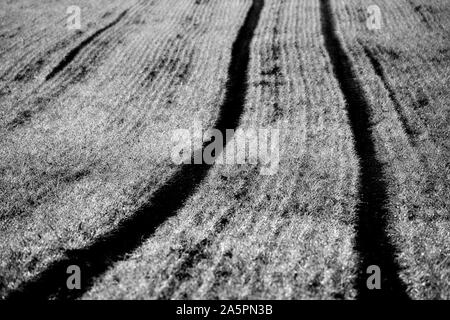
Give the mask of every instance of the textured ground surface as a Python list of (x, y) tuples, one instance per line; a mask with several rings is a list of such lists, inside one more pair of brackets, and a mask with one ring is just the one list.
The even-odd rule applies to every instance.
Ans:
[[(378, 0), (382, 16), (381, 30), (367, 30), (367, 9), (372, 0), (279, 0), (209, 0), (57, 1), (5, 0), (0, 2), (0, 297), (17, 296), (100, 299), (135, 298), (219, 299), (242, 298), (287, 299), (348, 299), (380, 296), (450, 299), (450, 90), (450, 5), (444, 0)], [(195, 124), (216, 129), (280, 128), (280, 163), (275, 175), (260, 175), (261, 164), (227, 165), (175, 165), (170, 156), (173, 130), (191, 127)], [(66, 289), (66, 268), (74, 263), (81, 267), (83, 288), (75, 292)], [(366, 289), (367, 266), (379, 265), (382, 273), (382, 291), (373, 292)], [(77, 4), (82, 10), (82, 30), (68, 30), (66, 8)]]

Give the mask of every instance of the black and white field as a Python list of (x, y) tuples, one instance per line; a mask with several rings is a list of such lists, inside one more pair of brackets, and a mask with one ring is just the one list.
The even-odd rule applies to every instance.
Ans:
[[(360, 299), (383, 298), (410, 299), (450, 299), (450, 3), (446, 0), (69, 0), (0, 0), (0, 299)], [(192, 129), (197, 124), (206, 130), (214, 128), (225, 137), (227, 130), (274, 128), (280, 131), (278, 171), (270, 175), (261, 174), (262, 162), (224, 163), (216, 160), (234, 146), (231, 136), (218, 143), (213, 163), (177, 164), (172, 160), (173, 134), (178, 129)], [(73, 264), (81, 268), (81, 290), (67, 288), (67, 268)], [(367, 27), (367, 8), (375, 3), (380, 8), (381, 26), (374, 31)], [(381, 290), (369, 290), (367, 283), (369, 265), (380, 267)], [(67, 7), (80, 7), (81, 29), (68, 28)], [(213, 140), (202, 143), (193, 156), (206, 150)]]

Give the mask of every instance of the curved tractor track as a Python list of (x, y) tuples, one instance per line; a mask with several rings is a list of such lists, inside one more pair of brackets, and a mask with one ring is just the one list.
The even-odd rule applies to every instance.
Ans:
[[(326, 49), (330, 58), (335, 76), (346, 101), (348, 113), (355, 141), (355, 149), (359, 158), (360, 170), (360, 189), (359, 193), (360, 203), (357, 214), (356, 231), (356, 246), (360, 259), (356, 287), (360, 298), (407, 298), (405, 287), (399, 278), (399, 267), (395, 259), (395, 249), (386, 232), (388, 228), (388, 212), (386, 208), (387, 200), (387, 189), (384, 179), (382, 165), (376, 156), (375, 145), (371, 134), (369, 114), (369, 103), (354, 70), (351, 60), (346, 52), (337, 32), (337, 25), (330, 0), (321, 0), (322, 28)], [(381, 273), (381, 290), (369, 290), (366, 283), (368, 276), (366, 269), (372, 265), (380, 266)]]
[(77, 46), (70, 51), (51, 71), (46, 77), (45, 80), (48, 81), (55, 77), (58, 73), (62, 71), (67, 65), (71, 63), (74, 58), (88, 45), (99, 36), (107, 30), (117, 24), (127, 14), (128, 10), (125, 10), (115, 19), (107, 25), (98, 30), (93, 34), (84, 40)]
[[(88, 247), (75, 251), (65, 252), (65, 258), (52, 264), (36, 278), (24, 284), (8, 296), (9, 299), (46, 299), (50, 298), (63, 299), (75, 299), (81, 297), (92, 285), (95, 279), (102, 274), (114, 263), (121, 260), (129, 253), (138, 247), (153, 234), (156, 228), (177, 212), (194, 192), (206, 176), (211, 165), (203, 164), (201, 165), (183, 165), (179, 171), (160, 189), (154, 194), (151, 199), (129, 219), (120, 224), (118, 228), (98, 239)], [(247, 89), (247, 74), (250, 57), (250, 45), (264, 5), (264, 0), (254, 0), (232, 46), (232, 56), (228, 71), (227, 90), (215, 127), (225, 134), (225, 129), (234, 129), (238, 126), (244, 106)], [(83, 272), (82, 281), (82, 290), (68, 290), (66, 285), (67, 275), (66, 270), (69, 265), (78, 265)], [(70, 63), (70, 58), (67, 63), (62, 63), (62, 68), (56, 68), (57, 71), (63, 68), (65, 64)], [(228, 141), (224, 141), (223, 149)], [(203, 147), (208, 146), (206, 142)]]

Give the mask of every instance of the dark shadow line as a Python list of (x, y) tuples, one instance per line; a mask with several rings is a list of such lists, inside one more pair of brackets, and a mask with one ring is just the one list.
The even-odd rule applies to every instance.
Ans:
[(45, 78), (46, 81), (50, 80), (53, 78), (73, 61), (74, 59), (81, 51), (84, 48), (104, 32), (115, 25), (128, 13), (128, 9), (120, 14), (117, 18), (107, 25), (102, 28), (98, 30), (93, 34), (84, 40), (78, 45), (69, 52), (51, 71)]
[[(79, 298), (92, 287), (94, 281), (116, 262), (124, 259), (128, 253), (132, 252), (151, 236), (157, 228), (169, 218), (175, 215), (185, 202), (195, 191), (206, 176), (211, 165), (205, 164), (191, 165), (185, 164), (168, 180), (166, 184), (155, 192), (146, 204), (142, 207), (130, 218), (124, 221), (114, 230), (97, 239), (94, 243), (80, 250), (66, 252), (64, 258), (55, 262), (35, 278), (25, 283), (8, 295), (6, 299), (74, 299)], [(250, 45), (264, 5), (264, 0), (254, 0), (233, 44), (231, 61), (228, 70), (227, 91), (217, 120), (214, 127), (222, 132), (227, 139), (215, 155), (217, 157), (232, 137), (226, 134), (226, 129), (234, 129), (238, 126), (244, 107), (248, 84), (247, 75), (250, 58)], [(69, 265), (77, 265), (81, 268), (82, 290), (68, 290), (66, 283), (69, 276), (66, 272)], [(196, 152), (203, 152), (207, 142), (202, 149)]]
[[(384, 180), (383, 167), (377, 158), (375, 146), (372, 136), (370, 120), (370, 105), (354, 70), (352, 63), (341, 42), (337, 30), (337, 26), (331, 5), (329, 0), (321, 0), (322, 30), (326, 49), (330, 58), (335, 76), (346, 101), (347, 110), (355, 143), (355, 150), (359, 158), (360, 172), (360, 188), (359, 193), (360, 203), (357, 208), (355, 246), (359, 255), (358, 272), (355, 285), (358, 292), (358, 299), (396, 298), (407, 299), (406, 289), (399, 277), (399, 266), (396, 260), (395, 249), (386, 231), (389, 226), (389, 213), (386, 207), (388, 199), (387, 188)], [(381, 270), (381, 289), (369, 290), (366, 283), (369, 276), (366, 272), (367, 268), (372, 265), (378, 265)]]
[(390, 84), (386, 76), (383, 68), (381, 64), (371, 51), (364, 45), (362, 45), (363, 49), (371, 64), (376, 74), (380, 79), (383, 84), (385, 89), (388, 93), (388, 95), (394, 106), (394, 108), (399, 117), (402, 127), (406, 133), (410, 142), (414, 145), (414, 143), (412, 140), (417, 134), (413, 128), (409, 124), (408, 120), (402, 111), (402, 107), (400, 103), (397, 98), (394, 90)]

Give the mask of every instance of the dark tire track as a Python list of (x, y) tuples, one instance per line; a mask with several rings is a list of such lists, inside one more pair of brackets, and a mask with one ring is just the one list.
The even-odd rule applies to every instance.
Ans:
[[(34, 58), (27, 64), (17, 71), (12, 80), (18, 82), (28, 82), (36, 78), (36, 76), (40, 73), (44, 66), (50, 62), (52, 55), (60, 50), (64, 49), (68, 47), (70, 43), (77, 41), (82, 34), (82, 32), (76, 32), (76, 33), (53, 44), (50, 48), (46, 49), (43, 53)], [(5, 72), (5, 76), (6, 75), (9, 71)], [(8, 69), (11, 70), (14, 66)]]
[[(46, 77), (44, 82), (40, 83), (29, 95), (20, 101), (16, 102), (16, 106), (31, 105), (28, 109), (20, 111), (15, 118), (6, 124), (6, 130), (11, 131), (30, 122), (33, 116), (45, 110), (50, 102), (55, 100), (61, 96), (70, 85), (82, 81), (93, 69), (97, 67), (109, 47), (113, 45), (110, 39), (99, 39), (100, 35), (117, 23), (131, 10), (127, 9), (120, 14), (114, 21), (96, 32), (70, 51)], [(87, 45), (94, 41), (99, 41), (95, 44), (94, 49), (84, 63), (80, 66), (71, 67), (71, 63)], [(66, 75), (59, 79), (58, 86), (53, 86), (44, 90), (43, 84), (64, 70), (66, 70)], [(122, 35), (121, 30), (116, 33)]]
[(388, 95), (394, 106), (395, 110), (398, 115), (403, 129), (406, 133), (410, 142), (414, 145), (413, 140), (416, 137), (417, 133), (411, 126), (408, 121), (403, 111), (402, 112), (402, 107), (400, 103), (397, 98), (394, 90), (390, 84), (386, 76), (383, 68), (381, 64), (375, 56), (368, 47), (362, 45), (363, 49), (371, 64), (376, 74), (380, 79), (383, 84), (385, 89), (388, 93)]
[[(383, 175), (383, 167), (376, 155), (375, 145), (372, 137), (369, 112), (370, 106), (355, 72), (350, 59), (341, 42), (337, 31), (337, 25), (333, 12), (332, 6), (329, 0), (321, 0), (322, 30), (326, 49), (332, 63), (334, 72), (346, 101), (349, 118), (355, 141), (355, 149), (359, 158), (360, 170), (360, 189), (359, 193), (360, 201), (357, 213), (355, 247), (358, 252), (360, 260), (358, 273), (356, 281), (356, 287), (359, 299), (394, 298), (407, 299), (405, 287), (399, 278), (399, 267), (396, 261), (395, 250), (386, 231), (388, 228), (389, 214), (386, 208), (388, 197)], [(369, 276), (366, 271), (370, 265), (378, 265), (381, 270), (381, 290), (368, 290), (366, 283)]]
[(90, 36), (84, 40), (77, 46), (70, 51), (51, 71), (45, 78), (46, 81), (50, 80), (63, 70), (66, 66), (70, 64), (81, 51), (94, 40), (104, 32), (112, 27), (122, 20), (129, 10), (127, 9), (120, 14), (117, 18), (102, 28), (98, 30)]
[[(55, 262), (34, 279), (22, 285), (8, 295), (6, 299), (46, 299), (50, 298), (63, 299), (75, 299), (81, 297), (93, 284), (96, 278), (101, 275), (116, 262), (124, 259), (126, 255), (137, 248), (152, 235), (156, 229), (170, 217), (175, 215), (185, 202), (195, 191), (206, 176), (211, 165), (205, 164), (198, 165), (184, 165), (169, 179), (165, 185), (155, 192), (149, 201), (127, 220), (123, 221), (116, 229), (99, 238), (89, 246), (79, 250), (64, 252), (64, 258)], [(226, 85), (227, 91), (216, 122), (215, 127), (223, 132), (225, 137), (225, 129), (237, 129), (244, 107), (248, 84), (247, 74), (250, 57), (250, 45), (264, 5), (264, 0), (254, 0), (251, 7), (232, 47), (232, 56), (228, 71), (228, 79)], [(66, 286), (67, 275), (66, 270), (69, 265), (77, 265), (81, 268), (82, 290), (69, 290)], [(227, 140), (222, 147), (223, 149), (229, 140)], [(203, 149), (207, 146), (209, 142), (204, 144)], [(217, 152), (216, 157), (221, 153)], [(74, 53), (72, 58), (78, 53)]]

